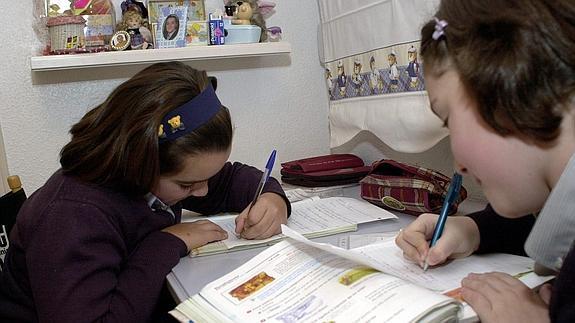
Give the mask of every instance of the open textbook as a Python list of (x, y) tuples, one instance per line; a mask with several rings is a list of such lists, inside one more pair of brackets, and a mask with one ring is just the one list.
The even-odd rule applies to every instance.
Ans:
[(430, 269), (425, 272), (418, 266), (405, 260), (400, 249), (390, 240), (350, 250), (342, 249), (331, 245), (312, 242), (287, 227), (283, 227), (284, 234), (293, 238), (282, 241), (267, 249), (235, 270), (205, 286), (200, 292), (183, 302), (169, 313), (182, 322), (386, 322), (429, 322), (476, 321), (477, 317), (471, 308), (463, 302), (459, 293), (460, 282), (468, 273), (498, 271), (516, 275), (530, 287), (538, 286), (550, 277), (539, 277), (532, 273), (533, 261), (528, 258), (504, 254), (473, 256), (456, 260), (445, 266)]
[[(309, 238), (313, 238), (351, 231), (356, 231), (358, 224), (387, 219), (396, 219), (397, 217), (391, 213), (367, 202), (352, 198), (342, 197), (330, 197), (322, 199), (316, 198), (303, 200), (292, 204), (292, 212), (288, 220), (287, 226)], [(237, 237), (235, 233), (235, 215), (231, 216), (216, 216), (204, 218), (217, 224), (228, 232), (228, 239), (214, 242), (192, 250), (190, 254), (192, 257), (215, 254), (260, 246), (274, 243), (284, 238), (281, 233), (267, 239), (257, 240), (249, 240)]]

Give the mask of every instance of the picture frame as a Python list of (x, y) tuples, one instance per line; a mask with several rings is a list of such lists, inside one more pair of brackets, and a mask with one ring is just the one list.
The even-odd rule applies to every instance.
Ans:
[(180, 6), (187, 7), (187, 14), (186, 21), (203, 21), (207, 20), (206, 16), (205, 5), (205, 0), (147, 0), (148, 15), (148, 19), (150, 24), (157, 23), (160, 16), (161, 9), (165, 7), (171, 7)]
[(155, 34), (156, 40), (156, 48), (167, 48), (186, 47), (186, 40), (185, 38), (186, 34), (187, 12), (188, 7), (184, 6), (174, 6), (170, 7), (162, 7), (159, 12), (159, 16)]
[(188, 21), (186, 28), (186, 46), (208, 45), (208, 29), (206, 21)]

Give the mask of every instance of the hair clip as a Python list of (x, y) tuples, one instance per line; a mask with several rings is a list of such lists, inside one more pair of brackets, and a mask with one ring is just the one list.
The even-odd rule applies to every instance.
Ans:
[(435, 23), (435, 30), (432, 35), (432, 37), (434, 40), (438, 40), (441, 36), (445, 36), (444, 32), (444, 28), (449, 24), (444, 20), (440, 20), (436, 17), (434, 17)]

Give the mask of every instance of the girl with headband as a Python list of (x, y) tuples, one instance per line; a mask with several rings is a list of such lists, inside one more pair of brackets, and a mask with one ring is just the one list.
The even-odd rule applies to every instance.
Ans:
[(160, 296), (165, 290), (165, 277), (181, 258), (193, 249), (209, 242), (226, 239), (226, 232), (210, 221), (180, 223), (182, 208), (209, 215), (224, 212), (238, 212), (243, 220), (236, 228), (247, 239), (266, 238), (281, 231), (280, 225), (287, 222), (290, 206), (278, 182), (270, 178), (262, 194), (246, 215), (262, 174), (259, 170), (244, 164), (227, 162), (232, 145), (232, 125), (228, 109), (220, 103), (206, 73), (177, 62), (153, 64), (116, 88), (105, 101), (89, 112), (71, 129), (72, 140), (61, 150), (61, 168), (23, 204), (11, 236), (11, 243), (1, 275), (0, 296), (0, 315), (2, 321), (105, 322), (156, 322), (163, 318), (158, 306), (163, 305), (164, 319), (171, 307)]

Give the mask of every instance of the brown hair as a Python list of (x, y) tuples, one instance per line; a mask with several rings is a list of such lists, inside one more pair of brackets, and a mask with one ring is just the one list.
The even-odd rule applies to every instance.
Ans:
[(481, 117), (499, 134), (522, 136), (538, 142), (548, 142), (554, 140), (559, 134), (563, 113), (569, 104), (575, 91), (575, 2), (568, 0), (539, 1), (535, 0), (483, 1), (471, 0), (442, 0), (436, 18), (448, 22), (443, 36), (437, 40), (431, 38), (435, 28), (435, 21), (431, 20), (424, 25), (421, 32), (421, 54), (426, 70), (437, 75), (452, 67), (457, 71), (468, 94), (477, 101)]
[(73, 139), (62, 149), (60, 162), (65, 173), (74, 175), (84, 181), (138, 195), (148, 193), (161, 174), (175, 173), (181, 170), (183, 158), (204, 152), (225, 151), (231, 146), (232, 136), (231, 118), (228, 109), (224, 107), (206, 123), (193, 131), (175, 140), (158, 144), (158, 129), (163, 117), (170, 111), (191, 100), (208, 86), (209, 81), (205, 72), (196, 70), (180, 62), (156, 63), (141, 71), (115, 89), (104, 102), (86, 114), (70, 131)]

